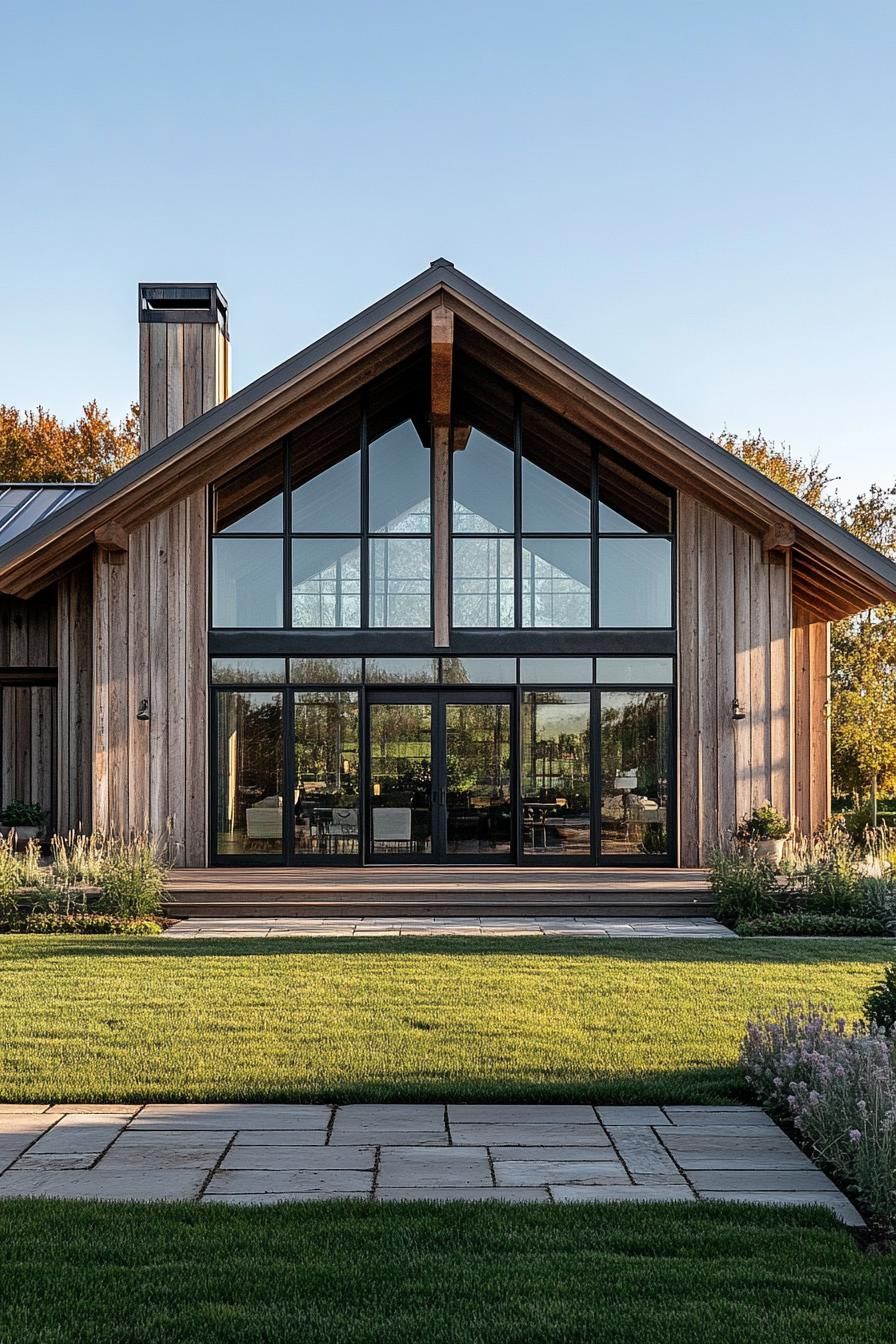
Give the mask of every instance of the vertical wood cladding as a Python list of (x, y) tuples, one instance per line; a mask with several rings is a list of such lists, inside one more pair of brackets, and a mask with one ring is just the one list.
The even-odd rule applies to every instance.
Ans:
[[(794, 815), (794, 768), (792, 712), (791, 579), (789, 554), (763, 556), (761, 542), (689, 496), (679, 497), (680, 854), (683, 865), (705, 864), (713, 848), (730, 835), (739, 820), (767, 799), (787, 817)], [(732, 714), (735, 699), (745, 714), (737, 721)]]
[[(94, 689), (94, 797), (97, 825), (127, 833), (170, 829), (179, 862), (199, 866), (206, 862), (207, 732), (207, 496), (202, 489), (130, 533), (128, 553), (120, 557), (98, 550), (94, 558), (96, 594), (94, 640), (97, 662)], [(145, 446), (149, 448), (225, 398), (228, 393), (229, 361), (227, 340), (218, 326), (183, 323), (154, 323), (141, 326), (141, 423)], [(144, 701), (148, 718), (137, 718)]]

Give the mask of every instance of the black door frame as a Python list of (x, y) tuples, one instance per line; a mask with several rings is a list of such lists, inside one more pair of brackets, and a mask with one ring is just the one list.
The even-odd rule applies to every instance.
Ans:
[[(519, 809), (517, 781), (518, 753), (514, 688), (477, 690), (472, 688), (435, 687), (425, 689), (375, 688), (368, 687), (365, 695), (366, 711), (361, 731), (364, 738), (364, 762), (362, 810), (367, 819), (364, 830), (363, 862), (372, 866), (412, 864), (450, 865), (516, 865)], [(449, 853), (447, 843), (447, 780), (446, 711), (449, 704), (502, 704), (508, 706), (510, 739), (510, 801), (512, 812), (510, 852), (492, 855)], [(431, 706), (431, 755), (432, 845), (429, 853), (410, 852), (406, 854), (374, 854), (372, 849), (370, 753), (369, 737), (371, 721), (370, 708), (376, 704), (422, 704)]]
[[(409, 687), (360, 685), (304, 687), (300, 689), (345, 690), (358, 694), (359, 736), (359, 854), (296, 854), (290, 807), (285, 804), (282, 852), (275, 854), (219, 854), (215, 841), (219, 783), (217, 763), (218, 698), (222, 691), (281, 693), (284, 799), (295, 796), (294, 693), (301, 688), (285, 685), (210, 684), (209, 724), (208, 865), (214, 867), (352, 867), (408, 863), (457, 865), (472, 864), (518, 867), (570, 866), (644, 868), (678, 866), (678, 763), (677, 694), (676, 685), (641, 684), (592, 686), (591, 691), (591, 754), (592, 844), (590, 855), (524, 854), (521, 794), (521, 724), (523, 691), (554, 689), (546, 686), (467, 687), (457, 688), (449, 686)], [(445, 775), (444, 703), (504, 703), (510, 706), (513, 825), (511, 852), (506, 855), (451, 855), (425, 854), (372, 856), (369, 851), (369, 706), (370, 702), (428, 702), (435, 706), (433, 717), (433, 762), (437, 776)], [(601, 853), (601, 746), (600, 715), (603, 692), (620, 690), (665, 693), (668, 706), (667, 852), (658, 855)], [(434, 842), (436, 835), (436, 808), (434, 804)], [(570, 691), (590, 688), (569, 685)]]

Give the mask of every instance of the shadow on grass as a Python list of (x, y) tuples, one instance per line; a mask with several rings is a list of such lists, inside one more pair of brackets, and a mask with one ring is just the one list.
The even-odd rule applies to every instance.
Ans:
[(727, 940), (639, 938), (609, 939), (569, 936), (489, 936), (435, 935), (365, 938), (306, 936), (200, 938), (193, 940), (130, 938), (101, 935), (16, 935), (0, 936), (0, 959), (11, 952), (82, 958), (150, 958), (183, 961), (210, 957), (230, 959), (331, 956), (336, 952), (347, 959), (388, 957), (427, 958), (498, 956), (503, 959), (543, 957), (625, 962), (714, 964), (807, 965), (841, 962), (876, 968), (896, 957), (896, 941), (884, 938), (752, 939)]

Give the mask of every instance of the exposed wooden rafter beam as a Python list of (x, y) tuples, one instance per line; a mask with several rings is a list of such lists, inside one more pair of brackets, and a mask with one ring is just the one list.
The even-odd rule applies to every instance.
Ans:
[(125, 528), (117, 524), (107, 523), (95, 528), (93, 536), (94, 542), (101, 549), (113, 555), (127, 554), (129, 547), (129, 535)]
[(454, 313), (443, 306), (433, 310), (431, 316), (431, 415), (433, 428), (450, 428), (451, 412), (454, 342)]
[(796, 534), (793, 526), (785, 523), (776, 521), (767, 528), (762, 539), (762, 551), (764, 560), (773, 555), (780, 555), (791, 550), (796, 540)]
[(451, 509), (450, 486), (451, 418), (454, 341), (454, 314), (445, 307), (437, 307), (431, 313), (431, 408), (433, 467), (433, 522), (434, 550), (433, 599), (434, 637), (436, 647), (447, 647), (450, 641), (450, 525)]

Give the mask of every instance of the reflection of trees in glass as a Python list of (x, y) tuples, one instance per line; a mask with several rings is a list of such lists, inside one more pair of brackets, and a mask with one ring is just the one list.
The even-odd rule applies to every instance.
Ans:
[(245, 810), (264, 799), (282, 796), (283, 745), (282, 740), (282, 695), (278, 693), (229, 691), (217, 693), (217, 751), (219, 832), (241, 830), (245, 825)]
[(635, 773), (637, 777), (637, 791), (651, 797), (665, 799), (668, 786), (668, 698), (666, 692), (605, 692), (602, 697), (601, 734), (601, 769), (605, 788), (613, 789), (616, 776)]
[(475, 793), (495, 799), (504, 799), (509, 779), (509, 706), (495, 703), (473, 703), (447, 706), (447, 786), (454, 793)]
[(590, 793), (590, 698), (587, 693), (539, 692), (523, 694), (523, 797), (546, 799), (551, 795), (564, 795), (581, 800), (586, 807)]
[(302, 796), (309, 794), (338, 806), (354, 800), (358, 793), (358, 720), (357, 697), (353, 692), (298, 693), (295, 698), (295, 742), (296, 782)]

